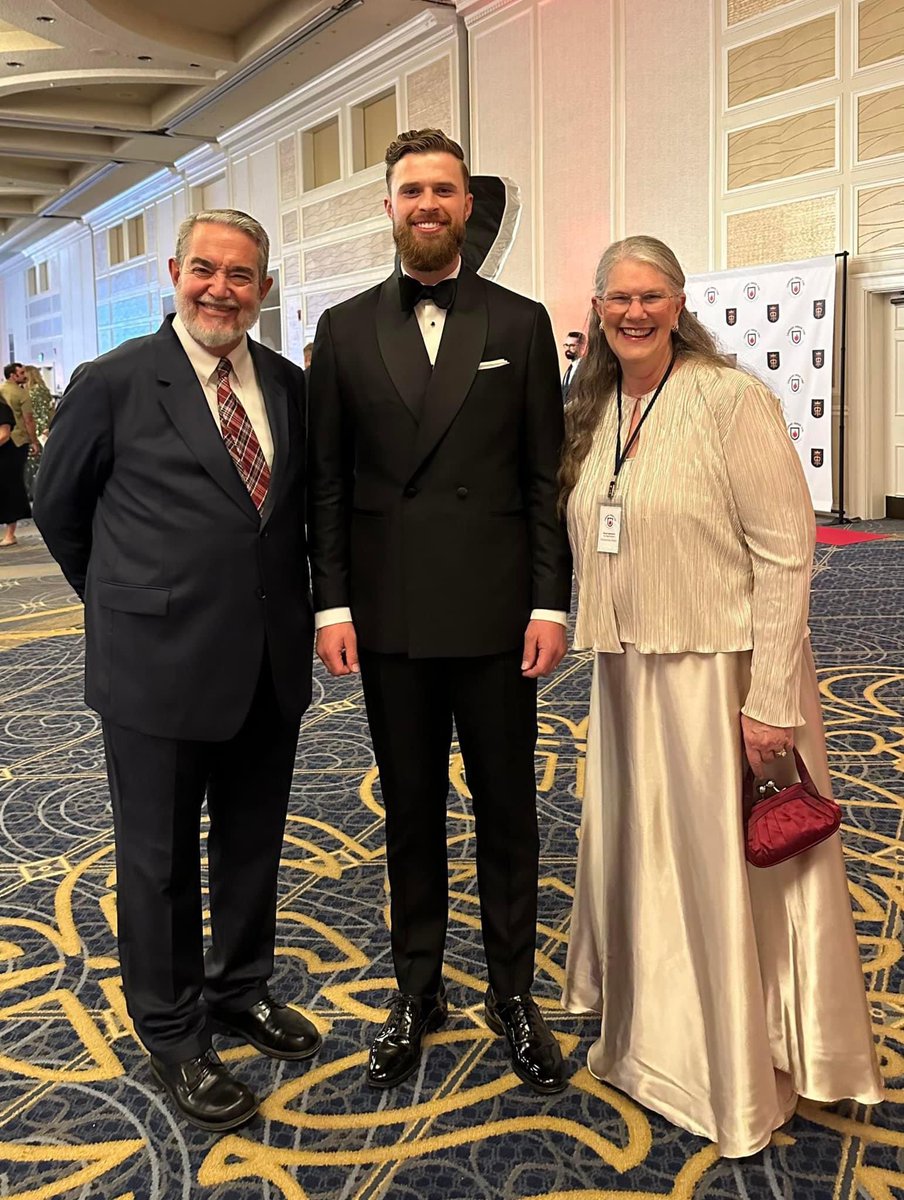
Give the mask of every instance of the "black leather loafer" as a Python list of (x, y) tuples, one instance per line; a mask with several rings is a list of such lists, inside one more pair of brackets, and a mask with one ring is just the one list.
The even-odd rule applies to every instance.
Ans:
[(162, 1090), (170, 1096), (177, 1108), (188, 1121), (202, 1129), (220, 1132), (235, 1128), (249, 1121), (257, 1113), (258, 1102), (248, 1087), (230, 1074), (212, 1049), (200, 1056), (173, 1064), (166, 1064), (152, 1055), (150, 1059), (150, 1069), (153, 1077)]
[(486, 1023), (495, 1033), (507, 1036), (514, 1071), (517, 1077), (541, 1094), (561, 1092), (567, 1085), (563, 1061), (559, 1045), (547, 1026), (530, 992), (499, 1001), (489, 988), (485, 1000)]
[(393, 999), (388, 1017), (374, 1040), (370, 1053), (367, 1071), (367, 1082), (375, 1088), (390, 1088), (402, 1082), (414, 1073), (420, 1063), (423, 1035), (441, 1027), (447, 1019), (448, 1009), (444, 986), (436, 996), (417, 996), (400, 993)]
[(211, 1031), (242, 1039), (265, 1055), (283, 1060), (304, 1060), (315, 1054), (322, 1044), (322, 1038), (312, 1023), (298, 1011), (276, 1002), (269, 997), (265, 997), (247, 1009), (236, 1013), (212, 1008), (208, 1014)]

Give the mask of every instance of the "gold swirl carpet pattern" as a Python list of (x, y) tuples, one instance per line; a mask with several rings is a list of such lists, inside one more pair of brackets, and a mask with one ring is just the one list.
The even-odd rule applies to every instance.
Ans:
[(364, 1083), (365, 1048), (384, 1015), (393, 980), (388, 945), (381, 800), (358, 685), (316, 674), (314, 702), (304, 721), (282, 865), (275, 995), (296, 1001), (324, 1033), (324, 1047), (312, 1065), (275, 1062), (235, 1043), (217, 1043), (237, 1073), (265, 1099), (255, 1123), (220, 1139), (180, 1123), (154, 1088), (125, 1010), (115, 950), (115, 874), (99, 721), (82, 703), (82, 612), (29, 525), (22, 525), (20, 543), (0, 557), (0, 1195), (21, 1200), (77, 1197), (81, 1200), (473, 1200), (673, 1200), (776, 1197), (797, 1200), (897, 1200), (904, 1192), (904, 1008), (898, 917), (904, 892), (904, 537), (819, 551), (811, 625), (825, 706), (832, 772), (845, 809), (844, 838), (866, 981), (886, 1078), (887, 1100), (876, 1109), (806, 1103), (764, 1152), (740, 1164), (719, 1159), (716, 1148), (670, 1125), (589, 1076), (583, 1061), (595, 1024), (561, 1012), (558, 1003), (567, 941), (583, 774), (590, 664), (587, 655), (571, 655), (541, 690), (541, 733), (537, 756), (541, 834), (540, 922), (536, 993), (569, 1059), (571, 1086), (559, 1097), (535, 1097), (510, 1072), (504, 1044), (487, 1029), (470, 808), (459, 756), (453, 747), (448, 829), (452, 902), (446, 969), (452, 1010), (449, 1024), (430, 1038), (419, 1074), (391, 1093), (374, 1093)]

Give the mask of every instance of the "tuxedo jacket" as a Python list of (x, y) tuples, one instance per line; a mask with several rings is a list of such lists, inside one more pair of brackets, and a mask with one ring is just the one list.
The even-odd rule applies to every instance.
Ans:
[(153, 736), (222, 741), (236, 734), (250, 707), (267, 646), (280, 708), (288, 720), (297, 721), (310, 698), (313, 627), (304, 528), (304, 383), (301, 370), (277, 354), (248, 339), (274, 442), (271, 483), (263, 515), (259, 515), (232, 461), (195, 372), (168, 319), (156, 334), (128, 342), (76, 371), (55, 416), (43, 456), (33, 515), (49, 548), (85, 605), (87, 703), (107, 719)]
[(415, 314), (401, 308), (397, 275), (323, 314), (318, 327), (310, 377), (311, 453), (309, 471), (309, 530), (315, 610), (350, 606), (360, 645), (373, 651), (423, 657), (488, 655), (520, 647), (532, 608), (568, 610), (572, 567), (566, 534), (556, 511), (556, 474), (564, 430), (556, 347), (544, 306), (489, 282), (463, 266), (453, 307), (448, 311), (435, 366), (432, 370)]

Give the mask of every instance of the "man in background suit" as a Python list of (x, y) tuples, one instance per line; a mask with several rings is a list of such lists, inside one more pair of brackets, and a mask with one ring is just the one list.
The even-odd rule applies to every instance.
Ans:
[(447, 1011), (442, 965), (448, 910), (446, 827), (449, 756), (454, 718), (473, 800), (482, 927), (489, 977), (485, 1017), (493, 1030), (507, 1035), (516, 1074), (539, 1092), (555, 1092), (566, 1086), (561, 1054), (532, 997), (539, 851), (534, 764), (537, 678), (552, 671), (564, 655), (571, 572), (567, 540), (556, 510), (556, 473), (563, 428), (555, 347), (548, 316), (541, 305), (484, 280), (461, 263), (460, 251), (472, 202), (461, 148), (438, 129), (404, 133), (387, 149), (387, 213), (391, 220), (403, 272), (325, 313), (319, 323), (311, 372), (311, 446), (309, 528), (319, 656), (334, 675), (360, 671), (385, 808), (393, 955), (399, 991), (371, 1050), (367, 1078), (374, 1087), (392, 1087), (417, 1070), (423, 1034), (443, 1024)]
[[(302, 1014), (271, 999), (266, 986), (273, 969), (278, 866), (301, 715), (310, 700), (313, 629), (303, 520), (305, 440), (302, 373), (296, 366), (246, 336), (273, 281), (267, 275), (269, 240), (258, 222), (236, 210), (211, 210), (186, 218), (170, 265), (177, 310), (154, 335), (133, 340), (77, 369), (53, 422), (40, 475), (35, 517), (48, 546), (85, 605), (87, 702), (102, 716), (116, 840), (118, 935), (124, 992), (138, 1035), (150, 1052), (151, 1073), (188, 1120), (206, 1129), (227, 1130), (251, 1118), (258, 1104), (249, 1089), (228, 1071), (211, 1047), (211, 1032), (225, 1032), (276, 1058), (305, 1059), (319, 1048), (320, 1035)], [(205, 793), (210, 824), (207, 842), (211, 944), (204, 956), (199, 831)]]
[(580, 331), (569, 331), (563, 344), (564, 355), (569, 364), (564, 373), (562, 380), (562, 400), (563, 404), (567, 402), (568, 392), (578, 371), (586, 346), (586, 338), (584, 333)]

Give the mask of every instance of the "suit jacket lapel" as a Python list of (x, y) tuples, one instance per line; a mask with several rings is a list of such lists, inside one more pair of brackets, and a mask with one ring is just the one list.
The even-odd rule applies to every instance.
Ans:
[(455, 302), (447, 314), (438, 355), (423, 403), (423, 415), (418, 429), (410, 471), (411, 477), (417, 472), (447, 431), (458, 413), (474, 381), (486, 342), (488, 327), (486, 288), (483, 280), (468, 268), (462, 267)]
[(377, 320), (377, 339), (383, 362), (401, 398), (416, 421), (420, 419), (424, 399), (431, 376), (430, 363), (415, 313), (402, 309), (399, 296), (398, 275), (394, 274), (384, 281), (378, 297)]
[(259, 352), (258, 344), (249, 338), (248, 343), (264, 402), (273, 443), (273, 456), (270, 487), (261, 515), (262, 525), (266, 524), (278, 498), (279, 490), (285, 478), (288, 464), (289, 440), (288, 405), (290, 400), (283, 380), (278, 372), (270, 369), (269, 362)]
[(223, 490), (248, 516), (256, 521), (258, 514), (249, 494), (238, 474), (223, 440), (214, 422), (196, 373), (167, 321), (158, 333), (155, 348), (158, 399), (186, 445)]

